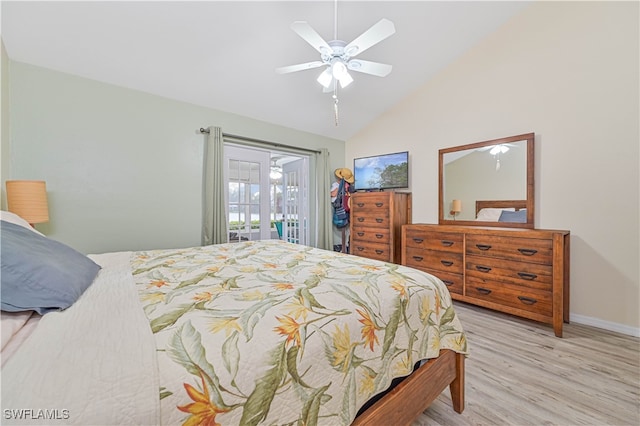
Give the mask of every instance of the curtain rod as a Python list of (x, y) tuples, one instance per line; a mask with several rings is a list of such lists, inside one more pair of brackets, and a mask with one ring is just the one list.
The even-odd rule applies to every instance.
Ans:
[[(316, 153), (320, 153), (321, 151), (278, 143), (269, 141), (241, 136), (226, 133), (222, 133), (223, 138), (234, 139), (243, 142), (247, 142), (270, 145), (277, 148), (282, 148), (286, 149), (302, 151)], [(200, 127), (202, 128), (199, 129), (200, 133), (209, 134), (211, 130)]]

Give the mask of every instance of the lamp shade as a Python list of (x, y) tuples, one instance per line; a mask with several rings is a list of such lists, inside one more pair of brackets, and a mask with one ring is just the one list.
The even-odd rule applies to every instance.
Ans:
[(9, 211), (21, 217), (31, 224), (46, 222), (49, 220), (46, 187), (45, 181), (13, 180), (15, 181), (6, 181), (7, 201), (7, 206)]
[(452, 206), (451, 211), (455, 212), (456, 213), (460, 213), (461, 211), (461, 200), (455, 199), (452, 202)]

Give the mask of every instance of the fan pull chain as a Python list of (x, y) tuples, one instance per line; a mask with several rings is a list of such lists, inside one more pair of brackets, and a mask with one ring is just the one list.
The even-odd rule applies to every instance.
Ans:
[(333, 97), (334, 101), (334, 112), (335, 126), (337, 127), (339, 124), (338, 105), (338, 98), (334, 91)]

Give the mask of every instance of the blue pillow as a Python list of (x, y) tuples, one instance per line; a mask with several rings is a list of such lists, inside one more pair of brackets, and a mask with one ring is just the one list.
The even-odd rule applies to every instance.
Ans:
[(509, 211), (503, 210), (499, 218), (499, 222), (523, 223), (527, 223), (527, 211), (523, 209), (518, 211)]
[(1, 283), (0, 294), (2, 310), (12, 312), (32, 310), (44, 314), (50, 311), (66, 309), (74, 303), (92, 283), (101, 268), (86, 256), (59, 242), (49, 239), (21, 226), (1, 220)]

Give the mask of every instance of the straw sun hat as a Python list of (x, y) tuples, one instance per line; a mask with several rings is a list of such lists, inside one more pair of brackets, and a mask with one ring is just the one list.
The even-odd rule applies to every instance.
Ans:
[(354, 176), (352, 172), (349, 168), (339, 168), (335, 170), (335, 176), (341, 179), (343, 179), (347, 182), (351, 184), (355, 183), (354, 182)]

